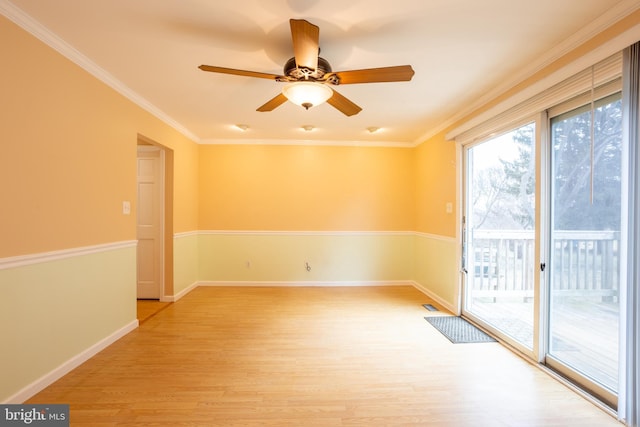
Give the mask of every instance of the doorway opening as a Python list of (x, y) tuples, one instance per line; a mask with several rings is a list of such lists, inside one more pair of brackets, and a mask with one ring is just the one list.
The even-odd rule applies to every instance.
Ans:
[(137, 252), (137, 273), (136, 296), (138, 301), (145, 300), (164, 302), (171, 302), (173, 298), (173, 214), (173, 191), (172, 187), (173, 177), (173, 151), (139, 135), (137, 147), (137, 201), (136, 218)]

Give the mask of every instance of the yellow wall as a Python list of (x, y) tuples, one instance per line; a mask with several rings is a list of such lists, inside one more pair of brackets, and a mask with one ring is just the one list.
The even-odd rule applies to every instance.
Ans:
[(174, 156), (174, 161), (173, 210), (173, 233), (179, 233), (190, 232), (198, 229), (199, 178), (198, 161), (199, 152), (198, 145), (179, 135), (173, 135), (159, 140), (167, 146), (173, 148)]
[[(412, 278), (413, 254), (413, 237), (403, 233), (414, 229), (414, 195), (415, 167), (412, 148), (314, 146), (308, 145), (204, 145), (200, 147), (199, 281), (214, 283), (265, 282), (306, 284), (364, 282), (368, 283), (408, 281)], [(311, 272), (304, 269), (307, 262), (311, 267)]]
[(135, 208), (136, 188), (136, 144), (139, 133), (176, 151), (176, 190), (175, 231), (195, 230), (197, 226), (197, 145), (105, 85), (4, 18), (0, 16), (0, 37), (3, 59), (0, 82), (2, 97), (0, 107), (2, 151), (0, 173), (0, 198), (12, 208), (2, 210), (0, 225), (0, 257), (4, 257), (125, 240), (135, 239), (135, 211), (129, 216), (122, 215), (122, 201), (130, 200)]
[[(446, 141), (443, 133), (435, 136), (428, 141), (415, 148), (414, 159), (416, 167), (415, 193), (414, 197), (416, 205), (416, 231), (442, 236), (456, 237), (456, 217), (455, 213), (458, 208), (456, 197), (456, 178), (457, 174), (456, 151), (455, 142)], [(448, 213), (446, 209), (447, 203), (451, 203), (452, 212)]]
[(200, 150), (200, 183), (199, 230), (372, 231), (407, 231), (414, 229), (413, 202), (414, 171), (411, 148), (364, 147), (235, 145), (201, 145)]
[(0, 39), (3, 57), (0, 84), (2, 99), (0, 106), (2, 151), (0, 173), (0, 198), (12, 208), (3, 210), (0, 226), (0, 256), (12, 256), (135, 238), (135, 224), (132, 216), (122, 216), (121, 209), (122, 200), (135, 200), (135, 187), (129, 184), (135, 181), (135, 131), (130, 124), (122, 121), (114, 125), (111, 111), (132, 110), (125, 100), (71, 63), (4, 19), (0, 17)]
[[(175, 209), (168, 213), (173, 231), (197, 230), (198, 177), (197, 144), (104, 84), (0, 15), (0, 93), (2, 97), (0, 104), (0, 200), (0, 332), (4, 344), (0, 348), (0, 402), (15, 396), (82, 354), (135, 322), (136, 210), (136, 146), (140, 134), (171, 149), (174, 168), (172, 182)], [(132, 203), (132, 215), (122, 215), (122, 203), (125, 199)], [(197, 270), (191, 272), (180, 271), (180, 280), (190, 280)], [(50, 260), (51, 253), (64, 259)]]

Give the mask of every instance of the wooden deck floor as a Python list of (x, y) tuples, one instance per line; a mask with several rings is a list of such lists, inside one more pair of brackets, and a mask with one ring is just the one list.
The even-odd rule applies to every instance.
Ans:
[(421, 304), (434, 303), (412, 287), (292, 288), (266, 288), (200, 287), (144, 322), (141, 326), (34, 397), (27, 403), (70, 403), (71, 425), (110, 426), (339, 426), (519, 426), (605, 427), (621, 425), (613, 418), (498, 343), (452, 344), (423, 319), (430, 314)]

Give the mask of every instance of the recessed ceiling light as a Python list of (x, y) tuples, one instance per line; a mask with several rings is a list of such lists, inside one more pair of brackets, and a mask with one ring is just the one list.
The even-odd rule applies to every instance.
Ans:
[(380, 129), (379, 127), (371, 126), (372, 127), (367, 127), (366, 130), (370, 133), (375, 133), (379, 131)]
[(309, 132), (314, 130), (316, 128), (312, 125), (304, 125), (300, 127), (305, 131)]
[(245, 124), (236, 124), (235, 127), (240, 130), (243, 131), (247, 131), (249, 129), (249, 125)]

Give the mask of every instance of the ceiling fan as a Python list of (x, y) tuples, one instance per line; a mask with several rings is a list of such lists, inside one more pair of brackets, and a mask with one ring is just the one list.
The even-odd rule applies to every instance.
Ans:
[(204, 71), (268, 79), (287, 83), (282, 92), (258, 108), (257, 111), (264, 112), (273, 110), (288, 100), (307, 109), (322, 103), (327, 102), (347, 116), (353, 116), (363, 109), (327, 85), (406, 81), (410, 81), (414, 75), (414, 71), (410, 65), (333, 72), (328, 61), (319, 56), (319, 27), (304, 20), (290, 19), (290, 23), (294, 56), (288, 60), (284, 66), (284, 75), (280, 75), (220, 67), (202, 64), (198, 68)]

